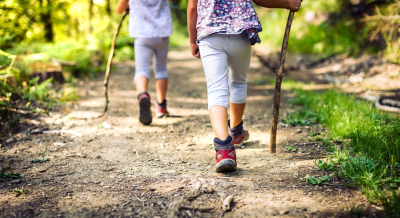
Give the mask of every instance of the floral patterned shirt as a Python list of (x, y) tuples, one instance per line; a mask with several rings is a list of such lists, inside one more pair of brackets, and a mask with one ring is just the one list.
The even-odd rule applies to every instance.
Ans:
[(172, 20), (168, 0), (129, 0), (129, 6), (130, 10), (129, 17), (129, 33), (130, 37), (137, 38), (161, 38), (170, 36), (172, 33)]
[(197, 43), (203, 38), (212, 34), (239, 34), (246, 30), (252, 46), (253, 44), (262, 42), (261, 41), (257, 33), (263, 31), (258, 17), (250, 0), (198, 0), (197, 11), (198, 15), (196, 29), (197, 27)]

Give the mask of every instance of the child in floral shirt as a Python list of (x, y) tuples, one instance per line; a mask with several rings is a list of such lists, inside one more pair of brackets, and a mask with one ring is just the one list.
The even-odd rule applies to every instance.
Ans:
[[(208, 106), (209, 114), (215, 137), (213, 142), (216, 152), (216, 171), (219, 172), (236, 170), (237, 166), (236, 159), (235, 146), (241, 146), (249, 137), (249, 131), (244, 127), (242, 119), (245, 107), (247, 87), (247, 73), (250, 64), (251, 50), (251, 45), (261, 42), (258, 34), (262, 29), (260, 22), (252, 4), (251, 0), (189, 0), (187, 9), (188, 19), (188, 26), (192, 55), (197, 58), (201, 58), (206, 78), (208, 97)], [(302, 0), (252, 0), (259, 6), (270, 8), (285, 8), (296, 12), (300, 7)], [(228, 121), (228, 104), (230, 108), (230, 118)], [(228, 103), (229, 94), (230, 98)]]

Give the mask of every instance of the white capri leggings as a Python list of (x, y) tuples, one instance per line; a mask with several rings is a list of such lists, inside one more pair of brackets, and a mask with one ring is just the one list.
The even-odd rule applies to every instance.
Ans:
[[(245, 30), (242, 34), (234, 35), (227, 35), (217, 34), (208, 36), (200, 40), (199, 45), (199, 49), (206, 79), (208, 96), (208, 109), (217, 105), (228, 108), (228, 99), (230, 93), (230, 102), (238, 104), (246, 103), (247, 87), (247, 73), (249, 69), (251, 54), (251, 46), (250, 41)], [(227, 74), (229, 70), (229, 79)]]
[(167, 57), (169, 46), (169, 37), (163, 38), (136, 38), (134, 43), (135, 57), (136, 68), (135, 75), (135, 81), (137, 77), (141, 75), (147, 77), (148, 80), (150, 76), (150, 62), (152, 54), (154, 53), (153, 64), (154, 71), (155, 75), (155, 79), (167, 79), (167, 70), (166, 65)]

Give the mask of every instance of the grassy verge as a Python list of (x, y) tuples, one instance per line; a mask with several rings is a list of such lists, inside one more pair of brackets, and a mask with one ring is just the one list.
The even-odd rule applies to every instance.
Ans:
[(321, 93), (312, 92), (299, 89), (295, 89), (296, 98), (292, 100), (291, 104), (299, 109), (284, 118), (284, 122), (294, 125), (309, 125), (315, 123), (319, 123), (327, 127), (328, 133), (324, 135), (311, 134), (311, 140), (319, 140), (326, 144), (330, 154), (325, 161), (319, 161), (315, 163), (319, 169), (335, 171), (337, 176), (343, 179), (346, 184), (350, 186), (358, 186), (366, 195), (371, 203), (378, 203), (384, 205), (388, 216), (400, 213), (399, 187), (400, 183), (400, 119), (399, 115), (388, 114), (372, 107), (371, 103), (356, 99), (354, 96), (349, 96), (332, 90)]
[(39, 83), (39, 77), (32, 77), (28, 59), (18, 60), (17, 56), (4, 52), (0, 50), (0, 62), (1, 66), (0, 73), (0, 142), (18, 130), (20, 126), (20, 119), (27, 114), (41, 112), (46, 112), (54, 106), (58, 104), (76, 100), (79, 96), (75, 92), (72, 81), (63, 85), (59, 85), (51, 78)]

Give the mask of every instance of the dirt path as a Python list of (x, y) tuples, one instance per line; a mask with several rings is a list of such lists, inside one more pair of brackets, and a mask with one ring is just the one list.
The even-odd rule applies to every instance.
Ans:
[[(213, 136), (207, 112), (206, 85), (200, 61), (190, 57), (187, 49), (174, 49), (169, 56), (169, 84), (168, 105), (172, 118), (154, 119), (151, 126), (142, 126), (137, 119), (138, 109), (136, 99), (137, 94), (132, 85), (134, 62), (118, 63), (111, 76), (109, 114), (98, 119), (96, 112), (101, 112), (104, 104), (102, 78), (94, 79), (79, 87), (82, 97), (74, 107), (41, 118), (36, 123), (40, 128), (14, 136), (19, 141), (3, 146), (0, 154), (1, 168), (26, 175), (20, 179), (0, 182), (0, 215), (6, 217), (199, 217), (219, 217), (221, 213), (221, 198), (230, 194), (234, 195), (232, 210), (223, 217), (350, 217), (349, 208), (367, 208), (377, 211), (369, 205), (360, 191), (346, 187), (332, 175), (328, 185), (314, 186), (300, 181), (305, 175), (324, 176), (325, 172), (314, 170), (313, 159), (326, 156), (318, 144), (304, 143), (310, 130), (320, 130), (318, 125), (300, 129), (302, 133), (295, 127), (279, 125), (277, 154), (271, 155), (269, 149), (270, 118), (272, 105), (273, 87), (269, 85), (251, 85), (265, 76), (266, 71), (254, 57), (249, 75), (248, 102), (245, 113), (245, 124), (250, 132), (250, 139), (243, 148), (237, 148), (238, 171), (227, 174), (214, 173), (214, 150), (212, 146)], [(23, 186), (30, 191), (17, 197), (10, 191)], [(283, 89), (282, 112), (288, 99), (294, 95)], [(285, 151), (284, 146), (296, 144), (302, 149), (296, 152)], [(42, 163), (33, 163), (45, 151), (50, 160)], [(293, 78), (303, 77), (308, 72), (296, 72), (289, 75)], [(64, 134), (43, 132), (62, 129), (67, 130)], [(156, 96), (153, 81), (150, 86), (150, 95)]]

